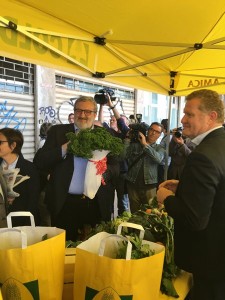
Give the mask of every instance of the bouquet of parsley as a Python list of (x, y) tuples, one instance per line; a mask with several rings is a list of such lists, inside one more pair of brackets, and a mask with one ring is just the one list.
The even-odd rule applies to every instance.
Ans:
[(123, 152), (124, 146), (122, 140), (118, 138), (111, 135), (105, 128), (101, 127), (97, 127), (92, 129), (86, 129), (80, 130), (78, 134), (72, 133), (74, 132), (67, 133), (67, 137), (70, 142), (68, 145), (68, 152), (78, 157), (81, 157), (89, 159), (93, 157), (93, 151), (97, 150), (101, 151), (102, 150), (108, 150), (110, 155), (119, 155)]

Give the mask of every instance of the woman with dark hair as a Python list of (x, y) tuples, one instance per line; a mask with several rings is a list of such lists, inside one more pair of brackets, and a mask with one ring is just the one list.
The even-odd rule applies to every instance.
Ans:
[[(13, 195), (9, 193), (9, 189), (8, 188), (7, 205), (7, 213), (11, 212), (20, 211), (27, 211), (31, 212), (34, 216), (36, 225), (39, 223), (38, 205), (39, 193), (39, 175), (37, 170), (34, 164), (24, 158), (21, 152), (22, 147), (24, 141), (22, 133), (18, 130), (9, 128), (0, 129), (0, 169), (3, 175), (7, 173), (7, 170), (12, 170), (19, 169), (18, 175), (26, 176), (30, 177), (23, 181), (13, 188)], [(24, 217), (15, 217), (12, 221), (14, 226), (19, 226), (30, 225), (30, 222)]]

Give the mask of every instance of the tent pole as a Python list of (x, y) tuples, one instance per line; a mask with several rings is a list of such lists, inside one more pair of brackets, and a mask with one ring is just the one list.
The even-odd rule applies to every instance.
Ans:
[(177, 72), (175, 71), (170, 71), (170, 83), (169, 100), (168, 117), (167, 135), (166, 142), (166, 148), (165, 163), (164, 176), (164, 180), (167, 180), (168, 166), (169, 151), (170, 135), (170, 124), (171, 120), (172, 108), (173, 95), (176, 93), (175, 88), (175, 78), (177, 74)]
[(170, 122), (171, 118), (172, 106), (173, 97), (171, 94), (169, 97), (169, 101), (168, 118), (167, 134), (166, 141), (166, 150), (165, 163), (164, 176), (164, 180), (167, 180), (168, 164), (169, 151), (170, 135)]

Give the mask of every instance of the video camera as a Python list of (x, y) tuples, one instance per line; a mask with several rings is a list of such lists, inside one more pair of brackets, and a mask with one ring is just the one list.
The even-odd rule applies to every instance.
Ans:
[(170, 132), (173, 133), (175, 137), (179, 138), (182, 137), (182, 127), (178, 127), (178, 129), (177, 127), (175, 132), (173, 131)]
[(105, 89), (101, 89), (95, 94), (94, 99), (98, 105), (99, 104), (103, 105), (107, 104), (108, 100), (107, 94), (108, 96), (109, 94), (109, 96), (111, 100), (111, 101), (115, 101), (117, 97), (114, 96), (114, 90), (113, 90), (109, 88), (103, 88)]
[[(133, 123), (129, 125), (130, 129), (130, 138), (131, 142), (139, 142), (139, 132), (141, 132), (145, 137), (147, 136), (147, 132), (149, 128), (149, 125), (144, 122), (141, 122), (142, 118), (142, 114), (136, 114), (136, 117), (137, 123)], [(134, 115), (132, 115), (128, 118), (135, 120), (135, 119)]]

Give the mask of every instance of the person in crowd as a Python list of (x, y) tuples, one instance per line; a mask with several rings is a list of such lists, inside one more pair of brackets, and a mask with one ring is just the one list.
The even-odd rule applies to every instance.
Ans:
[(109, 123), (109, 127), (113, 129), (117, 132), (118, 132), (117, 120), (114, 115), (111, 115)]
[[(113, 114), (110, 119), (110, 123), (109, 125), (105, 122), (103, 122), (102, 109), (103, 111), (103, 105), (100, 105), (99, 114), (98, 119), (102, 122), (103, 126), (104, 127), (108, 129), (113, 135), (123, 140), (125, 139), (127, 132), (131, 129), (128, 127), (129, 123), (128, 119), (125, 115), (121, 115), (117, 109), (115, 104), (113, 102), (109, 96), (108, 97), (108, 101), (105, 105), (109, 107), (109, 110), (111, 110)], [(126, 186), (125, 175), (126, 173), (128, 168), (126, 159), (121, 159), (120, 162), (120, 174), (117, 178), (116, 176), (114, 183), (115, 189), (117, 195), (117, 199), (118, 215), (122, 215), (124, 211), (129, 211), (129, 200), (127, 191)]]
[(171, 159), (170, 164), (168, 170), (168, 175), (167, 179), (175, 179), (179, 180), (181, 176), (187, 158), (190, 153), (191, 153), (195, 146), (191, 141), (191, 140), (183, 135), (182, 131), (176, 128), (172, 130), (172, 136), (171, 140), (169, 144), (169, 155)]
[[(87, 225), (94, 226), (106, 217), (109, 213), (111, 218), (111, 203), (108, 204), (107, 198), (103, 199), (97, 193), (93, 199), (90, 199), (83, 194), (84, 188), (84, 183), (86, 168), (88, 160), (81, 157), (77, 157), (72, 154), (67, 152), (68, 142), (66, 135), (68, 133), (86, 129), (90, 129), (94, 127), (94, 123), (97, 113), (97, 105), (95, 101), (92, 97), (80, 96), (76, 101), (74, 105), (74, 124), (65, 124), (55, 125), (50, 129), (45, 143), (43, 147), (39, 149), (34, 158), (34, 162), (39, 169), (49, 171), (50, 177), (46, 191), (46, 202), (51, 214), (51, 221), (52, 225), (66, 230), (66, 239), (75, 241), (81, 238), (79, 232), (83, 233)], [(103, 175), (106, 183), (105, 188), (108, 186), (108, 193), (111, 194), (112, 177), (118, 175), (119, 167), (118, 163), (114, 157), (108, 155), (107, 160), (107, 170)]]
[[(43, 226), (51, 226), (51, 224), (50, 215), (45, 202), (44, 200), (45, 196), (46, 185), (47, 185), (49, 175), (48, 172), (44, 171), (39, 171), (40, 177), (40, 194), (39, 203), (40, 221), (40, 225)], [(51, 123), (45, 122), (41, 124), (40, 131), (40, 137), (41, 139), (39, 144), (39, 148), (42, 148), (47, 138), (47, 133), (48, 135), (49, 129), (54, 125)]]
[(158, 166), (162, 161), (164, 157), (165, 151), (161, 145), (156, 143), (161, 134), (163, 130), (163, 125), (157, 122), (153, 122), (150, 126), (147, 132), (147, 137), (144, 132), (138, 131), (138, 140), (132, 141), (132, 137), (125, 140), (127, 149), (126, 150), (126, 156), (128, 163), (128, 171), (126, 175), (128, 194), (130, 202), (130, 208), (132, 213), (140, 209), (142, 205), (149, 204), (149, 202), (156, 194), (156, 189), (158, 181)]
[(7, 188), (5, 180), (2, 174), (2, 172), (0, 172), (0, 228), (6, 228), (7, 226), (6, 215), (7, 217)]
[[(36, 225), (39, 225), (39, 220), (38, 203), (40, 188), (39, 175), (37, 170), (34, 164), (24, 158), (21, 152), (24, 140), (22, 133), (18, 130), (10, 128), (2, 128), (0, 131), (0, 165), (1, 173), (5, 176), (4, 174), (8, 173), (8, 171), (12, 171), (17, 168), (19, 169), (18, 175), (28, 176), (29, 178), (21, 182), (16, 186), (10, 189), (9, 180), (6, 181), (8, 190), (7, 193), (6, 205), (7, 207), (7, 213), (11, 212), (22, 211), (28, 211), (32, 213), (34, 217)], [(13, 226), (19, 226), (30, 225), (30, 220), (25, 217), (14, 217), (12, 221)], [(12, 192), (13, 190), (13, 195), (8, 191)], [(9, 177), (8, 178), (12, 177), (12, 173)]]
[(70, 113), (68, 116), (68, 123), (73, 124), (74, 124), (74, 113)]
[(225, 258), (224, 254), (225, 248), (225, 203), (224, 199), (225, 191), (225, 132), (222, 125), (224, 121), (224, 104), (217, 92), (206, 89), (202, 89), (193, 92), (186, 97), (186, 104), (184, 108), (184, 115), (181, 121), (183, 125), (183, 134), (191, 139), (196, 145), (195, 149), (188, 155), (180, 180), (169, 180), (162, 183), (159, 188), (157, 194), (157, 198), (160, 205), (164, 204), (166, 211), (174, 220), (174, 225), (175, 261), (178, 267), (193, 274), (193, 288), (191, 294), (191, 300), (220, 300), (225, 299)]
[(165, 149), (165, 153), (164, 157), (162, 161), (158, 166), (158, 185), (164, 181), (167, 177), (168, 167), (170, 164), (171, 159), (168, 153), (167, 148), (168, 150), (167, 144), (170, 144), (167, 142), (168, 136), (168, 119), (162, 119), (161, 123), (163, 126), (163, 136), (160, 142), (160, 145)]
[[(128, 160), (124, 159), (120, 161), (120, 175), (116, 178), (115, 182), (115, 186), (117, 195), (117, 197), (118, 215), (122, 215), (124, 211), (129, 211), (130, 209), (129, 199), (127, 190), (126, 181), (125, 177), (128, 170), (128, 166), (127, 161)], [(117, 136), (124, 140), (130, 129), (129, 126), (129, 121), (127, 117), (123, 114), (120, 114), (115, 104), (114, 105), (110, 98), (109, 97), (109, 100), (107, 104), (109, 108), (113, 113), (113, 117), (116, 119), (117, 131), (119, 135)]]
[[(119, 113), (119, 112), (116, 107), (116, 103), (115, 105), (108, 94), (106, 94), (106, 96), (108, 99), (107, 103), (105, 104), (100, 104), (98, 116), (98, 121), (101, 122), (102, 126), (108, 129), (110, 128), (114, 131), (110, 131), (115, 134), (116, 131), (118, 137), (122, 139), (126, 137), (126, 135), (130, 129), (129, 126), (129, 122), (128, 118), (124, 115)], [(111, 113), (109, 124), (103, 121), (103, 107), (104, 105), (108, 106)]]
[(52, 125), (52, 123), (46, 122), (42, 123), (42, 124), (40, 128), (40, 132), (39, 136), (40, 136), (39, 148), (41, 148), (44, 144), (47, 137), (47, 133), (51, 127)]

